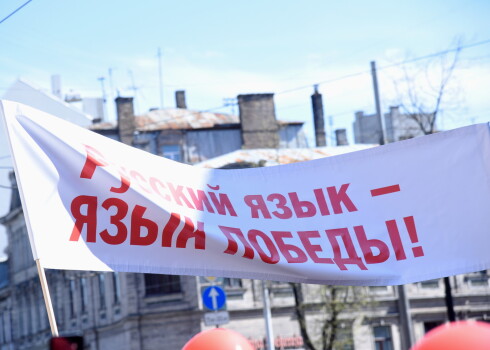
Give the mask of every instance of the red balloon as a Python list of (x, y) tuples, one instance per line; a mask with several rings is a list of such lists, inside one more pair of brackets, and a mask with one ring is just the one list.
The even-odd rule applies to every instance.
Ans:
[(458, 321), (439, 326), (426, 334), (411, 350), (490, 350), (490, 324), (482, 322), (472, 321)]
[(254, 350), (253, 346), (250, 343), (245, 337), (237, 332), (228, 329), (218, 328), (207, 330), (197, 334), (188, 341), (181, 350)]

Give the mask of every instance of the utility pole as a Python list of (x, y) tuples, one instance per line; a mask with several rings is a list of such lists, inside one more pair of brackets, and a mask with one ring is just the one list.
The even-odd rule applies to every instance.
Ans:
[(163, 84), (162, 65), (162, 55), (161, 48), (158, 48), (158, 57), (159, 77), (159, 81), (160, 101), (160, 109), (163, 109), (164, 105), (163, 94)]
[(380, 135), (380, 144), (382, 145), (387, 143), (385, 132), (384, 122), (382, 116), (381, 108), (380, 103), (379, 93), (377, 77), (376, 66), (375, 61), (371, 61), (371, 69), (373, 84), (374, 93), (376, 110), (376, 114), (378, 121), (378, 126), (381, 134)]
[[(409, 350), (414, 342), (415, 339), (413, 331), (412, 318), (411, 316), (409, 300), (406, 293), (406, 285), (397, 285), (398, 299), (398, 305), (401, 325), (402, 333), (402, 350)], [(371, 70), (372, 76), (376, 110), (376, 114), (378, 122), (378, 126), (380, 131), (380, 144), (382, 145), (387, 143), (384, 121), (382, 117), (377, 76), (376, 65), (375, 61), (371, 61)]]
[(267, 286), (267, 281), (262, 280), (262, 286), (263, 308), (263, 313), (266, 325), (266, 332), (267, 346), (266, 350), (275, 350), (274, 341), (273, 331), (272, 326), (272, 321), (270, 305), (269, 290)]

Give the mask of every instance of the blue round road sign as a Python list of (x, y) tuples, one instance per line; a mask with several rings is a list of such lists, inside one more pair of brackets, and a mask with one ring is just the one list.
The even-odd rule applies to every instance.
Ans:
[(215, 286), (210, 286), (203, 291), (202, 296), (204, 306), (208, 309), (213, 311), (221, 309), (225, 305), (226, 299), (226, 295), (224, 291), (221, 287)]

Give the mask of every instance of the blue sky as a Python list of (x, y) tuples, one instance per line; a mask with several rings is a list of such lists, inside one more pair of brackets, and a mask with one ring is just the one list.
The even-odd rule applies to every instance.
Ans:
[[(333, 128), (346, 128), (352, 141), (352, 123), (355, 111), (375, 112), (369, 64), (373, 60), (381, 67), (413, 57), (423, 56), (449, 48), (459, 37), (465, 45), (490, 39), (490, 2), (485, 0), (459, 1), (330, 1), (325, 0), (297, 1), (181, 1), (147, 0), (142, 1), (114, 0), (34, 0), (0, 25), (0, 96), (19, 76), (49, 91), (51, 74), (61, 74), (64, 93), (75, 92), (87, 97), (102, 96), (102, 90), (98, 77), (105, 77), (106, 94), (114, 96), (118, 92), (124, 96), (133, 96), (131, 73), (137, 88), (135, 98), (137, 113), (159, 105), (159, 91), (157, 49), (161, 47), (163, 55), (164, 106), (174, 107), (174, 90), (185, 89), (189, 108), (202, 110), (222, 106), (224, 98), (235, 97), (241, 93), (275, 92), (276, 112), (278, 119), (305, 121), (308, 134), (312, 135), (310, 98), (313, 84), (360, 72), (366, 73), (320, 85), (326, 116), (332, 116)], [(444, 129), (490, 120), (490, 43), (463, 50), (452, 84), (458, 91), (458, 107), (451, 113), (444, 114), (439, 124)], [(397, 102), (393, 84), (400, 76), (400, 67), (379, 71), (381, 101), (383, 110)], [(2, 0), (0, 4), (0, 19), (23, 4), (26, 0)], [(8, 197), (8, 191), (0, 188), (0, 202)], [(8, 165), (9, 161), (0, 154), (0, 166)], [(109, 68), (112, 72), (113, 92), (109, 85)], [(304, 86), (308, 87), (288, 93), (280, 92)], [(6, 185), (5, 175), (0, 174), (1, 185)], [(112, 114), (113, 106), (109, 102), (108, 111)], [(232, 109), (228, 107), (220, 110), (227, 113)]]

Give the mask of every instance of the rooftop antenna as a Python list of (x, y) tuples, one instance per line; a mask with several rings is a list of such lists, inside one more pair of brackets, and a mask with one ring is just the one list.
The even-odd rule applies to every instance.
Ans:
[(231, 111), (232, 115), (236, 115), (236, 110), (235, 108), (237, 104), (238, 103), (236, 98), (224, 98), (223, 101), (225, 107), (231, 107)]
[(113, 68), (109, 68), (108, 71), (109, 82), (110, 92), (110, 98), (113, 102), (114, 98), (114, 92), (113, 75)]
[(135, 110), (138, 110), (137, 105), (137, 92), (139, 88), (136, 86), (133, 73), (129, 68), (128, 72), (131, 82), (131, 86), (128, 88), (133, 91), (134, 98), (134, 102)]
[(162, 65), (162, 52), (160, 46), (158, 49), (158, 54), (157, 52), (158, 57), (159, 77), (159, 81), (160, 101), (160, 109), (163, 109), (164, 106), (163, 101), (163, 84)]
[(105, 105), (106, 101), (106, 96), (105, 85), (104, 83), (105, 77), (98, 77), (97, 80), (99, 80), (101, 84), (102, 94), (103, 102)]

